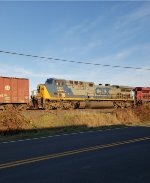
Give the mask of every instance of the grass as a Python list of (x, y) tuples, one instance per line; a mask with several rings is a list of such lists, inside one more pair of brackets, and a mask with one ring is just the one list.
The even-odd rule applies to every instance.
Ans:
[(139, 119), (134, 115), (132, 111), (128, 110), (124, 111), (125, 112), (119, 111), (115, 113), (103, 113), (99, 111), (101, 110), (68, 110), (64, 111), (61, 110), (56, 112), (43, 111), (37, 112), (32, 111), (24, 113), (25, 117), (30, 121), (31, 126), (28, 127), (33, 129), (33, 125), (34, 126), (38, 128), (47, 128), (71, 126), (80, 126), (95, 127), (111, 125), (116, 125), (121, 123), (127, 125), (125, 124), (135, 123), (139, 122)]

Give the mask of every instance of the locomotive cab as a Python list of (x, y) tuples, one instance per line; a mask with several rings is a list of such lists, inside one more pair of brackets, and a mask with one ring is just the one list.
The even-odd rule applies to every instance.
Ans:
[(146, 103), (150, 102), (150, 88), (148, 87), (137, 87), (133, 90), (135, 91), (136, 99), (137, 104), (142, 104), (143, 102)]

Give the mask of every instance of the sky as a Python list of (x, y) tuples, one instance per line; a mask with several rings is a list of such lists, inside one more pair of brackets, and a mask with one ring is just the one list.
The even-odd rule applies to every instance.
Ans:
[[(4, 1), (0, 1), (0, 50), (36, 55), (55, 58), (85, 62), (135, 67), (150, 68), (150, 1), (72, 1), (43, 1), (26, 1), (22, 2)], [(100, 83), (105, 84), (133, 86), (150, 86), (150, 71), (146, 70), (137, 70), (120, 68), (106, 67), (65, 62), (20, 56), (0, 53), (0, 76), (9, 76), (14, 77), (29, 78), (30, 82), (30, 90), (36, 89), (37, 85), (45, 82), (47, 78), (55, 78), (71, 80), (89, 81), (98, 84)]]

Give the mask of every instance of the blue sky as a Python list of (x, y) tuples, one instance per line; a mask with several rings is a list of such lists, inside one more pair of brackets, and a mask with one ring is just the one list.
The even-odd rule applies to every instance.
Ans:
[[(11, 51), (42, 56), (95, 63), (128, 66), (137, 67), (150, 68), (150, 2), (130, 1), (123, 1), (117, 2), (113, 1), (99, 2), (86, 1), (78, 2), (47, 2), (49, 1), (41, 2), (8, 2), (0, 1), (0, 50)], [(75, 80), (92, 81), (96, 83), (105, 83), (125, 85), (136, 86), (150, 86), (150, 81), (149, 77), (150, 71), (96, 66), (61, 62), (52, 60), (48, 62), (45, 60), (13, 55), (8, 55), (0, 53), (0, 75), (4, 76), (23, 77), (30, 79), (30, 90), (34, 89), (40, 83), (44, 83), (46, 79), (52, 77)]]

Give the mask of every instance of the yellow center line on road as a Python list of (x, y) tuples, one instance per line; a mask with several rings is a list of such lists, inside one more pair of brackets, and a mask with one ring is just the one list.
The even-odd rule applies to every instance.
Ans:
[(60, 153), (51, 154), (43, 156), (36, 157), (34, 158), (30, 158), (22, 160), (20, 160), (12, 162), (0, 164), (0, 170), (3, 169), (17, 166), (27, 164), (41, 161), (51, 159), (67, 156), (81, 153), (86, 152), (95, 151), (93, 150), (98, 150), (106, 148), (113, 147), (121, 145), (134, 143), (143, 141), (148, 140), (150, 140), (150, 137), (141, 137), (143, 138), (139, 138), (123, 141), (107, 144), (101, 145), (90, 147), (74, 150), (64, 152)]

